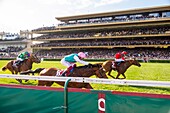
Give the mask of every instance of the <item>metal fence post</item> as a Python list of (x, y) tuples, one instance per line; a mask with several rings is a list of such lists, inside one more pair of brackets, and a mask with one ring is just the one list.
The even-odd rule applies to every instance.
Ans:
[(64, 113), (68, 113), (68, 87), (67, 89), (68, 84), (71, 80), (71, 78), (68, 78), (64, 85), (64, 104), (65, 108), (64, 106), (65, 110), (64, 108)]

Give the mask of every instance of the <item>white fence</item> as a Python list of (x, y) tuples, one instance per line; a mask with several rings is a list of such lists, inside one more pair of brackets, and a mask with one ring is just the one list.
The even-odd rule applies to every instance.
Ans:
[(37, 80), (54, 81), (64, 81), (64, 82), (70, 78), (71, 80), (71, 82), (75, 82), (90, 83), (108, 84), (123, 85), (141, 86), (146, 86), (163, 87), (170, 87), (170, 82), (164, 81), (157, 81), (141, 80), (125, 80), (109, 79), (93, 78), (76, 77), (58, 77), (52, 76), (54, 77), (44, 76), (37, 76), (21, 75), (14, 75), (4, 74), (0, 74), (0, 78), (7, 78), (22, 79)]

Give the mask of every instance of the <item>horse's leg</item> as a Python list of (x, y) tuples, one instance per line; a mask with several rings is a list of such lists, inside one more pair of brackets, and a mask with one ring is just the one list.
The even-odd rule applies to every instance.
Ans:
[(43, 81), (38, 80), (38, 82), (37, 86), (45, 86), (45, 82)]
[[(25, 82), (28, 82), (29, 80), (30, 79), (25, 79)], [(29, 74), (28, 73), (28, 75), (29, 75)]]
[(10, 67), (6, 68), (13, 74), (15, 74), (14, 68), (12, 66)]
[(47, 81), (40, 81), (39, 79), (37, 87), (38, 86), (50, 86), (55, 82)]
[[(15, 79), (21, 84), (22, 84), (22, 80), (20, 79)], [(18, 73), (19, 72), (15, 70), (15, 74), (17, 75)]]
[(47, 86), (51, 86), (54, 82), (48, 81), (46, 85)]
[(13, 70), (10, 70), (12, 74), (15, 74)]
[(84, 88), (89, 89), (93, 89), (91, 85), (88, 83), (84, 86)]
[(115, 77), (111, 75), (112, 70), (113, 69), (109, 70), (108, 75), (109, 76), (113, 78), (114, 80), (115, 78)]
[(116, 79), (119, 79), (120, 73), (118, 73), (116, 77)]
[(124, 73), (122, 73), (122, 74), (124, 78), (121, 79), (126, 79), (126, 77)]
[(22, 80), (20, 79), (15, 79), (21, 84), (22, 84)]

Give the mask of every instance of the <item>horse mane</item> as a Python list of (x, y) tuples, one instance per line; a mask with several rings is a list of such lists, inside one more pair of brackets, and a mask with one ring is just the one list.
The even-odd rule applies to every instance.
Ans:
[(31, 52), (29, 59), (30, 59), (36, 55), (32, 53)]

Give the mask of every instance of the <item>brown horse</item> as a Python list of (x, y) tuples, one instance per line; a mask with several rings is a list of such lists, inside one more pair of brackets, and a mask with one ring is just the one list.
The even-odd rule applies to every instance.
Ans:
[[(16, 67), (13, 66), (13, 65), (15, 61), (16, 60), (12, 60), (7, 63), (3, 68), (2, 66), (2, 71), (4, 71), (8, 69), (12, 74), (17, 74), (21, 72), (22, 71), (26, 71), (31, 69), (32, 68), (32, 64), (35, 63), (40, 63), (41, 61), (36, 55), (32, 54), (31, 54), (29, 58), (23, 62), (20, 66)], [(18, 80), (21, 84), (22, 82), (22, 80), (17, 79), (17, 82)]]
[[(116, 66), (116, 70), (118, 73), (116, 77), (117, 78), (115, 79), (119, 79), (119, 76), (122, 74), (124, 78), (121, 79), (125, 79), (126, 78), (125, 73), (130, 66), (134, 65), (140, 67), (141, 66), (139, 62), (137, 60), (133, 59), (134, 60), (127, 60), (124, 62), (120, 63), (120, 65), (118, 66)], [(98, 63), (101, 64), (103, 68), (106, 73), (108, 72), (108, 75), (112, 77), (113, 78), (116, 78), (114, 77), (112, 76), (111, 73), (113, 69), (112, 67), (113, 63), (111, 63), (115, 61), (109, 60), (106, 61), (102, 63)]]
[[(102, 66), (97, 64), (92, 64), (94, 65), (87, 65), (83, 66), (75, 67), (73, 71), (69, 76), (70, 77), (89, 77), (93, 75), (95, 75), (99, 78), (107, 78), (107, 77), (104, 71), (103, 70)], [(59, 69), (55, 68), (49, 68), (45, 69), (40, 72), (40, 76), (56, 76), (56, 74)], [(84, 83), (70, 82), (68, 85), (68, 87), (77, 88), (82, 88), (93, 89), (91, 85), (88, 83)], [(38, 81), (38, 86), (51, 86), (54, 82), (55, 81)], [(56, 81), (56, 83), (62, 86), (64, 86), (64, 82), (62, 82)]]

